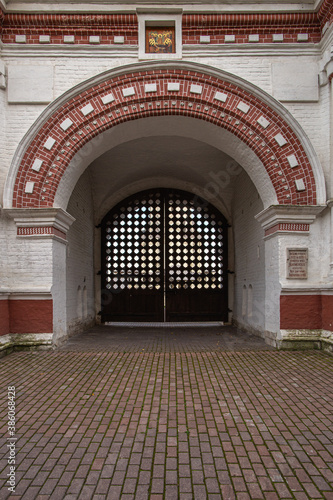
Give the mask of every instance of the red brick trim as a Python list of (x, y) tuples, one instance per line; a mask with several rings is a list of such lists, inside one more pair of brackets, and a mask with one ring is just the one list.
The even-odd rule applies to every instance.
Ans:
[(113, 26), (137, 25), (137, 18), (136, 14), (65, 14), (16, 14), (10, 13), (6, 15), (5, 26), (13, 26), (17, 27), (28, 26), (52, 26), (56, 27), (71, 26), (75, 26), (79, 27), (86, 26), (92, 27), (99, 26), (105, 26), (109, 28)]
[(53, 300), (21, 300), (9, 300), (9, 333), (53, 333)]
[[(309, 36), (308, 41), (315, 43), (320, 41), (322, 34), (322, 29), (326, 22), (331, 23), (333, 18), (333, 8), (331, 0), (325, 0), (317, 13), (270, 13), (262, 14), (258, 13), (246, 14), (184, 14), (182, 20), (183, 44), (199, 44), (201, 35), (210, 35), (212, 44), (224, 43), (225, 34), (235, 34), (235, 43), (248, 43), (248, 35), (253, 34), (259, 34), (259, 43), (271, 43), (273, 34), (278, 33), (284, 35), (284, 43), (297, 43), (297, 34), (306, 32)], [(89, 44), (89, 36), (94, 35), (100, 36), (100, 44), (112, 44), (115, 36), (124, 36), (124, 44), (138, 45), (138, 20), (135, 14), (39, 14), (6, 14), (0, 11), (1, 39), (3, 43), (14, 43), (16, 34), (26, 34), (26, 44), (39, 44), (39, 35), (50, 34), (50, 44), (64, 44), (64, 35), (75, 35), (75, 44)]]
[[(306, 205), (316, 205), (316, 186), (310, 162), (302, 145), (295, 133), (283, 117), (256, 96), (238, 85), (214, 76), (197, 71), (176, 68), (174, 69), (153, 69), (149, 71), (135, 71), (106, 80), (83, 91), (61, 106), (46, 120), (28, 146), (21, 162), (16, 178), (13, 197), (13, 207), (21, 208), (38, 207), (52, 207), (54, 199), (60, 180), (72, 158), (86, 143), (99, 134), (116, 125), (127, 121), (151, 116), (168, 115), (176, 115), (192, 117), (210, 122), (229, 131), (238, 137), (251, 148), (264, 165), (273, 185), (280, 204)], [(168, 82), (179, 82), (180, 90), (176, 92), (168, 91)], [(157, 91), (149, 93), (144, 90), (147, 83), (155, 83)], [(306, 189), (297, 192), (295, 182), (302, 178)], [(102, 98), (112, 93), (115, 99), (107, 104), (103, 104)], [(291, 168), (288, 158), (294, 155), (298, 163), (295, 168)], [(43, 162), (38, 171), (32, 169), (33, 163), (37, 159)], [(216, 91), (227, 96), (226, 102), (216, 99)], [(135, 93), (126, 97), (123, 93), (123, 89), (133, 88)], [(276, 140), (278, 134), (282, 135), (286, 142), (281, 147)], [(49, 150), (45, 144), (50, 137), (55, 142)], [(28, 182), (33, 184), (33, 193), (26, 193), (27, 186)], [(68, 118), (71, 124), (65, 131), (61, 126)], [(263, 126), (258, 122), (263, 116), (269, 125)], [(201, 93), (193, 92), (192, 84), (200, 87)], [(86, 116), (81, 110), (87, 106), (92, 106)]]
[(265, 230), (265, 236), (268, 236), (275, 233), (276, 232), (280, 231), (291, 232), (309, 232), (309, 224), (289, 223), (279, 223)]
[(318, 17), (320, 21), (321, 27), (323, 27), (327, 21), (330, 25), (333, 21), (333, 5), (332, 0), (324, 0), (319, 9), (318, 13)]
[(50, 43), (55, 44), (64, 44), (64, 35), (75, 35), (75, 44), (88, 44), (90, 35), (100, 36), (100, 44), (112, 44), (115, 36), (124, 36), (124, 44), (138, 45), (138, 25), (137, 16), (133, 14), (116, 14), (112, 15), (106, 14), (90, 14), (86, 15), (80, 14), (68, 14), (64, 15), (54, 14), (45, 14), (41, 15), (31, 14), (7, 14), (4, 19), (2, 38), (3, 43), (15, 43), (15, 35), (23, 34), (26, 35), (26, 43), (31, 44), (39, 44), (39, 36), (45, 34), (50, 35)]
[(51, 226), (37, 227), (32, 227), (18, 227), (17, 230), (17, 235), (20, 236), (31, 236), (54, 235), (66, 240), (66, 234), (61, 231), (58, 229)]
[(288, 295), (290, 294), (280, 296), (280, 329), (299, 329), (316, 330), (323, 329), (333, 331), (333, 295)]
[(308, 42), (317, 43), (321, 40), (321, 27), (316, 13), (292, 14), (281, 14), (273, 13), (271, 14), (185, 14), (183, 17), (182, 27), (183, 39), (183, 44), (192, 44), (199, 43), (200, 35), (210, 35), (210, 44), (225, 43), (225, 35), (231, 34), (235, 34), (235, 43), (249, 43), (249, 35), (254, 34), (259, 34), (259, 43), (273, 43), (273, 34), (283, 34), (283, 43), (293, 43), (297, 42), (297, 35), (304, 32), (308, 34)]
[(232, 26), (274, 26), (278, 25), (287, 26), (312, 26), (316, 24), (317, 20), (317, 15), (314, 13), (254, 13), (215, 14), (183, 14), (183, 26), (197, 26), (202, 27), (209, 26), (211, 27), (224, 25), (229, 27)]

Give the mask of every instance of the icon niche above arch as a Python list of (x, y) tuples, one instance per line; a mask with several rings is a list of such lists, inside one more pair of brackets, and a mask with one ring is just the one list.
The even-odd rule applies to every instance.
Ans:
[(4, 193), (4, 208), (42, 208), (53, 207), (59, 183), (72, 159), (87, 143), (100, 134), (124, 122), (149, 117), (171, 115), (186, 116), (209, 122), (230, 132), (254, 152), (259, 160), (258, 164), (264, 167), (275, 191), (278, 203), (282, 205), (314, 205), (324, 203), (326, 199), (324, 178), (321, 166), (310, 142), (298, 123), (286, 109), (269, 95), (248, 82), (225, 72), (197, 64), (180, 62), (168, 62), (160, 63), (151, 62), (130, 65), (103, 73), (73, 88), (49, 105), (22, 140), (14, 156)]

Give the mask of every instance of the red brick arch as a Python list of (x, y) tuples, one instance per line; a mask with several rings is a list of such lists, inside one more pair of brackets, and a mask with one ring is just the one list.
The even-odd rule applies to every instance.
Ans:
[(231, 132), (252, 149), (265, 167), (276, 193), (279, 204), (313, 205), (317, 203), (316, 181), (310, 158), (303, 141), (282, 113), (278, 112), (277, 107), (271, 106), (263, 93), (263, 98), (254, 91), (255, 87), (217, 71), (210, 71), (206, 67), (177, 63), (161, 65), (152, 63), (144, 69), (139, 65), (133, 65), (129, 68), (107, 73), (71, 91), (67, 98), (61, 98), (50, 106), (43, 115), (14, 159), (15, 172), (10, 189), (13, 208), (52, 207), (60, 180), (74, 155), (91, 139), (110, 128), (129, 120), (162, 115), (178, 115), (192, 117), (210, 122)]

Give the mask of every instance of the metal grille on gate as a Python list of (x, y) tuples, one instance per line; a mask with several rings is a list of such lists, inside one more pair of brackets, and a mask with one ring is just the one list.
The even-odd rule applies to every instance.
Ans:
[(227, 319), (227, 223), (222, 214), (212, 205), (192, 194), (183, 191), (168, 189), (157, 189), (142, 192), (128, 198), (116, 206), (103, 218), (102, 226), (102, 321), (214, 321)]

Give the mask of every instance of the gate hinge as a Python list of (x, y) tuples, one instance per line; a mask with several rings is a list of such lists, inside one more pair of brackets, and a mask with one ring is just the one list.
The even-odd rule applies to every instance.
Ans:
[(230, 270), (227, 270), (227, 273), (230, 274), (235, 274), (235, 272)]
[(101, 224), (97, 224), (99, 225), (95, 225), (95, 228), (100, 228), (101, 226)]
[(101, 275), (101, 271), (100, 269), (97, 273), (97, 275)]

